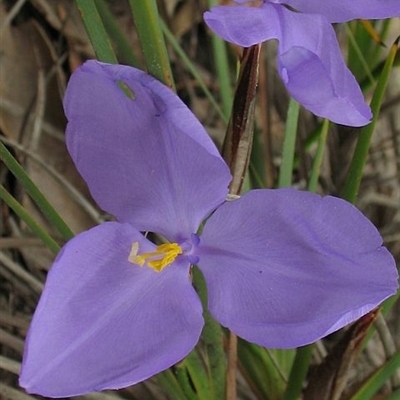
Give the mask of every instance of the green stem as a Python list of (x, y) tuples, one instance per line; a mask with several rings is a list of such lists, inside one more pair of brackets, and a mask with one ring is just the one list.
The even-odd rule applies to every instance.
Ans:
[(138, 34), (146, 64), (149, 73), (169, 87), (174, 88), (174, 83), (171, 68), (165, 43), (161, 27), (157, 6), (155, 0), (129, 0), (133, 16), (134, 21)]
[(299, 114), (300, 106), (295, 100), (291, 99), (289, 105), (287, 121), (286, 122), (285, 135), (282, 154), (282, 161), (280, 169), (278, 184), (279, 187), (287, 187), (291, 186), (292, 180), (293, 169), (295, 150), (296, 138), (297, 134), (298, 118)]
[(312, 192), (316, 192), (317, 188), (318, 181), (325, 148), (327, 136), (329, 128), (329, 120), (325, 119), (321, 128), (320, 137), (319, 137), (317, 150), (312, 168), (311, 174), (308, 186), (308, 190)]
[(368, 400), (373, 398), (375, 394), (384, 384), (396, 371), (400, 366), (400, 352), (397, 352), (380, 368), (364, 383), (361, 387), (349, 400)]
[(60, 247), (42, 227), (33, 219), (22, 205), (5, 189), (3, 185), (0, 185), (0, 198), (21, 218), (37, 237), (41, 239), (51, 252), (56, 253), (59, 251)]
[(77, 6), (81, 14), (81, 17), (98, 60), (109, 63), (118, 63), (117, 59), (106, 31), (96, 6), (94, 0), (76, 0)]
[(17, 161), (7, 149), (4, 144), (0, 141), (0, 158), (11, 172), (20, 182), (29, 196), (31, 197), (45, 216), (59, 232), (66, 241), (70, 239), (75, 235), (49, 202)]
[(214, 97), (209, 90), (202, 77), (197, 70), (176, 39), (172, 33), (164, 22), (165, 21), (160, 20), (161, 26), (164, 34), (169, 43), (180, 58), (187, 69), (192, 75), (216, 111), (224, 122), (227, 123), (228, 121), (228, 116), (224, 114), (224, 113), (217, 102)]
[[(222, 105), (222, 109), (225, 116), (227, 119), (230, 114), (232, 106), (233, 97), (233, 93), (232, 86), (230, 78), (230, 71), (226, 43), (221, 39), (214, 34), (212, 36), (213, 58), (215, 62), (216, 71), (218, 80), (220, 87), (220, 93)], [(218, 0), (208, 0), (209, 8), (218, 4)]]
[(196, 350), (194, 350), (185, 358), (183, 362), (190, 376), (192, 382), (195, 388), (198, 398), (202, 400), (210, 400), (211, 396), (210, 391), (210, 387), (208, 378), (204, 368), (204, 365), (198, 354)]
[(158, 374), (156, 378), (159, 384), (164, 390), (168, 397), (168, 398), (176, 400), (188, 400), (188, 399), (182, 389), (172, 371), (169, 369)]
[(341, 197), (352, 203), (355, 203), (362, 177), (364, 166), (367, 160), (372, 136), (378, 119), (381, 106), (393, 64), (398, 48), (399, 38), (391, 48), (383, 70), (378, 82), (372, 98), (371, 105), (373, 116), (372, 122), (361, 130), (360, 134), (349, 168), (343, 188), (341, 193)]
[[(365, 58), (363, 53), (358, 44), (355, 38), (353, 33), (348, 24), (344, 24), (344, 25), (350, 44), (359, 60), (360, 64), (364, 70), (365, 76), (369, 79), (370, 83), (371, 84), (375, 84), (375, 80), (370, 68), (370, 66)], [(357, 23), (359, 22), (358, 20)]]
[(223, 346), (223, 332), (221, 326), (215, 321), (207, 310), (207, 293), (206, 284), (203, 275), (197, 267), (193, 267), (193, 283), (201, 299), (204, 311), (205, 325), (202, 334), (202, 340), (205, 346), (209, 367), (208, 378), (210, 383), (211, 391), (210, 400), (219, 400), (225, 398), (226, 358)]
[(107, 4), (104, 0), (95, 0), (95, 4), (107, 34), (112, 41), (114, 45), (120, 61), (122, 63), (133, 66), (139, 68), (139, 62), (132, 49), (131, 45), (124, 34), (121, 30), (113, 15), (112, 15)]
[(188, 371), (186, 367), (182, 362), (175, 367), (176, 376), (177, 380), (187, 399), (188, 400), (198, 400), (198, 398), (193, 388), (192, 383), (189, 379), (189, 376)]
[(303, 347), (298, 348), (296, 354), (291, 370), (289, 377), (288, 383), (283, 399), (286, 400), (293, 400), (299, 398), (308, 371), (313, 349), (313, 345), (308, 345)]

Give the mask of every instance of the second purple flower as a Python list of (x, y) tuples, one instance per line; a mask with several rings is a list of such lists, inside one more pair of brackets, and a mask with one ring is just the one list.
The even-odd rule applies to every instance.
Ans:
[[(244, 47), (248, 47), (272, 39), (278, 40), (278, 70), (281, 78), (291, 96), (314, 114), (340, 124), (352, 126), (363, 126), (370, 122), (372, 115), (370, 109), (365, 103), (361, 90), (352, 74), (345, 64), (331, 22), (343, 22), (358, 18), (376, 19), (400, 16), (399, 0), (337, 0), (333, 1), (315, 0), (264, 0), (260, 7), (236, 6), (217, 6), (204, 14), (205, 22), (214, 32), (225, 40)], [(235, 0), (236, 3), (249, 3), (249, 0)]]

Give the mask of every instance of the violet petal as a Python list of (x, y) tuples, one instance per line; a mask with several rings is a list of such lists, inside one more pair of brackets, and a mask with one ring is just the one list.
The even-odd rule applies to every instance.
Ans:
[[(278, 39), (281, 35), (280, 22), (274, 7), (270, 12), (261, 7), (233, 6), (214, 6), (211, 10), (204, 13), (203, 17), (207, 25), (212, 31), (225, 40), (240, 46), (247, 47), (272, 39)], [(283, 7), (278, 5), (282, 9)]]
[(279, 40), (278, 61), (279, 74), (292, 97), (317, 116), (327, 118), (336, 123), (352, 126), (360, 126), (368, 124), (372, 116), (369, 108), (365, 103), (362, 93), (354, 77), (345, 64), (333, 28), (327, 19), (321, 15), (296, 13), (279, 4), (266, 3), (259, 7), (235, 6), (231, 7), (225, 6), (215, 7), (203, 15), (207, 24), (213, 31), (224, 39), (241, 46), (247, 47), (266, 40), (275, 39)]
[(121, 388), (144, 380), (183, 359), (197, 343), (203, 324), (201, 304), (189, 280), (189, 265), (178, 260), (159, 274), (147, 267), (140, 267), (127, 261), (133, 241), (139, 241), (141, 250), (150, 251), (155, 247), (128, 224), (108, 222), (77, 236), (65, 245), (49, 273), (44, 291), (36, 311), (28, 334), (20, 379), (20, 385), (30, 392), (52, 397), (67, 397), (100, 390)]
[(382, 19), (394, 17), (400, 17), (400, 5), (399, 0), (338, 0), (332, 1), (310, 0), (282, 0), (279, 2), (287, 4), (304, 13), (323, 14), (331, 23), (349, 21), (355, 19)]
[(272, 190), (254, 190), (235, 201), (226, 203), (219, 207), (205, 225), (198, 250), (200, 260), (198, 264), (206, 279), (209, 297), (208, 304), (212, 315), (223, 325), (244, 339), (266, 347), (289, 348), (300, 346), (313, 342), (355, 320), (396, 292), (397, 286), (397, 273), (392, 255), (382, 245), (382, 239), (374, 226), (353, 206), (343, 200), (329, 196), (322, 198), (315, 194), (288, 189)]
[[(172, 91), (145, 73), (131, 67), (104, 64), (89, 60), (71, 76), (65, 98), (65, 111), (69, 121), (66, 136), (68, 149), (79, 171), (87, 183), (94, 198), (103, 209), (117, 217), (120, 222), (129, 222), (142, 231), (154, 231), (162, 234), (172, 241), (176, 241), (196, 231), (202, 220), (225, 199), (228, 184), (231, 178), (228, 169), (201, 125), (194, 116)], [(129, 98), (118, 85), (116, 81), (123, 81), (134, 93), (135, 99)]]

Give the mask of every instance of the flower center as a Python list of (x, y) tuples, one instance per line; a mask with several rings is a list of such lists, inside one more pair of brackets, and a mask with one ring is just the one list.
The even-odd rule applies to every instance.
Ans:
[(182, 248), (176, 243), (165, 243), (157, 246), (155, 251), (153, 252), (138, 254), (139, 248), (139, 242), (134, 242), (129, 256), (128, 261), (141, 267), (145, 265), (153, 269), (157, 272), (161, 272), (164, 268), (174, 262), (178, 255), (183, 254)]

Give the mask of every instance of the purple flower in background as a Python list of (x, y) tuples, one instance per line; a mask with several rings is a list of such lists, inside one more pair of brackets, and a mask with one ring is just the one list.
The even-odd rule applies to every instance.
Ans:
[[(237, 6), (217, 6), (204, 14), (205, 22), (214, 32), (225, 40), (244, 47), (248, 47), (273, 38), (279, 40), (278, 55), (278, 71), (291, 96), (313, 113), (337, 123), (352, 126), (362, 126), (368, 124), (372, 116), (369, 107), (365, 104), (362, 93), (354, 77), (345, 64), (331, 23), (348, 21), (357, 18), (377, 19), (400, 16), (400, 0), (264, 0), (260, 7)], [(249, 3), (245, 0), (234, 0), (238, 3)]]
[[(397, 291), (397, 274), (392, 256), (382, 245), (382, 239), (372, 224), (353, 206), (340, 199), (289, 189), (251, 191), (235, 201), (225, 201), (231, 176), (227, 167), (200, 123), (172, 91), (146, 73), (129, 67), (89, 61), (74, 73), (69, 83), (65, 99), (65, 109), (68, 120), (66, 138), (69, 152), (99, 206), (116, 217), (117, 222), (107, 222), (78, 235), (64, 246), (51, 269), (27, 337), (20, 383), (28, 392), (57, 397), (77, 395), (96, 390), (124, 387), (142, 381), (180, 361), (193, 349), (199, 339), (203, 327), (202, 306), (190, 280), (190, 265), (197, 263), (207, 282), (209, 310), (220, 323), (246, 340), (268, 347), (291, 348), (312, 342), (355, 320)], [(162, 236), (165, 242), (156, 246), (140, 232), (152, 232)], [(197, 235), (200, 224), (208, 217), (201, 236)], [(131, 89), (131, 96), (126, 95), (120, 86)]]

